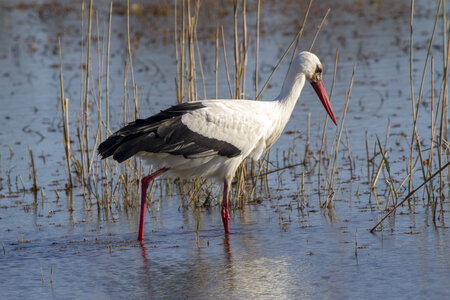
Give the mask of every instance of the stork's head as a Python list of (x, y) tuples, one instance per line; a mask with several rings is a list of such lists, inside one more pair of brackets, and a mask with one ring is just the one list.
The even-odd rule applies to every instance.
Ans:
[(324, 107), (333, 122), (337, 125), (336, 119), (332, 110), (329, 99), (322, 80), (322, 65), (320, 61), (316, 55), (312, 53), (307, 51), (303, 51), (298, 54), (293, 63), (296, 67), (300, 69), (299, 74), (304, 74), (306, 79), (310, 82), (316, 92)]

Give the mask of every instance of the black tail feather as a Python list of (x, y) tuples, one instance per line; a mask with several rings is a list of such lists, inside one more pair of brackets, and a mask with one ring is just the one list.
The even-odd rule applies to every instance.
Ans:
[(115, 150), (119, 147), (121, 142), (124, 138), (120, 136), (110, 136), (110, 137), (101, 143), (97, 149), (99, 154), (101, 155), (102, 159), (104, 159), (114, 154)]

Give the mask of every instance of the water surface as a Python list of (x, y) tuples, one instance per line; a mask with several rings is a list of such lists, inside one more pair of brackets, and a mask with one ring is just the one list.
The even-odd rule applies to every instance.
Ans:
[[(367, 183), (365, 136), (367, 131), (372, 147), (377, 135), (383, 142), (389, 120), (391, 127), (388, 143), (392, 172), (400, 182), (404, 179), (412, 127), (409, 76), (409, 1), (387, 2), (344, 1), (338, 5), (331, 0), (314, 3), (307, 29), (299, 48), (308, 49), (316, 28), (329, 6), (331, 12), (314, 48), (324, 65), (324, 78), (328, 91), (331, 85), (336, 49), (339, 49), (339, 66), (332, 102), (336, 116), (341, 116), (353, 68), (357, 64), (349, 108), (345, 121), (354, 167), (350, 172), (347, 143), (341, 145), (337, 191), (332, 209), (321, 209), (317, 193), (317, 173), (305, 176), (306, 207), (298, 210), (300, 173), (311, 170), (301, 165), (269, 175), (271, 197), (263, 193), (259, 202), (247, 204), (231, 212), (231, 236), (224, 236), (219, 210), (216, 206), (197, 209), (184, 205), (178, 192), (159, 193), (160, 181), (147, 217), (145, 240), (142, 244), (136, 241), (138, 226), (138, 210), (118, 206), (108, 210), (98, 209), (95, 200), (85, 202), (80, 187), (67, 194), (64, 189), (67, 178), (64, 159), (59, 101), (59, 73), (58, 36), (62, 37), (65, 92), (70, 101), (69, 105), (72, 133), (74, 140), (80, 98), (81, 4), (5, 1), (0, 12), (1, 101), (0, 122), (0, 238), (3, 248), (0, 252), (1, 298), (235, 298), (377, 299), (381, 297), (444, 299), (450, 297), (448, 282), (450, 272), (448, 228), (446, 222), (448, 201), (445, 202), (435, 223), (422, 191), (383, 224), (383, 230), (370, 235), (369, 230), (383, 215), (388, 191), (382, 178), (377, 186), (378, 198), (371, 194)], [(146, 15), (146, 23), (136, 14), (132, 14), (132, 32), (142, 34), (139, 43), (135, 45), (134, 67), (136, 84), (144, 89), (140, 96), (140, 116), (147, 116), (175, 103), (174, 79), (176, 75), (171, 16)], [(260, 85), (264, 82), (301, 23), (307, 3), (264, 5), (260, 55)], [(306, 87), (285, 131), (296, 131), (294, 163), (303, 158), (308, 113), (311, 113), (311, 144), (314, 150), (319, 149), (324, 113), (311, 88)], [(113, 130), (119, 126), (126, 54), (126, 19), (118, 3), (114, 15), (111, 49), (111, 93)], [(417, 95), (437, 2), (416, 1), (414, 47), (414, 77)], [(214, 97), (214, 40), (208, 36), (216, 29), (205, 20), (200, 22), (200, 46), (204, 58), (207, 98)], [(429, 147), (430, 83), (425, 86), (418, 127), (424, 148)], [(433, 52), (436, 82), (442, 79), (442, 23), (437, 29)], [(293, 146), (293, 134), (284, 134), (274, 146), (271, 157), (274, 165), (282, 163), (282, 152)], [(262, 98), (274, 99), (280, 88), (288, 65), (282, 64)], [(31, 187), (28, 147), (34, 152), (38, 184), (44, 189), (35, 194), (21, 190)], [(107, 20), (108, 2), (96, 1), (101, 27)], [(229, 98), (226, 76), (222, 71), (219, 82), (219, 97)], [(226, 27), (232, 24), (232, 7), (217, 20)], [(249, 70), (253, 70), (255, 49), (253, 43), (249, 51)], [(248, 75), (247, 98), (253, 98), (252, 75)], [(254, 22), (254, 3), (249, 3), (249, 22)], [(418, 170), (413, 180), (416, 186), (423, 180)], [(335, 128), (329, 125), (328, 132), (331, 144)], [(406, 196), (406, 189), (400, 189), (401, 196)]]

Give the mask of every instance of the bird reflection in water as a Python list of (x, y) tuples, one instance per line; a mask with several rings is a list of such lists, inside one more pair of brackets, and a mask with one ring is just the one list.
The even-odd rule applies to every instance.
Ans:
[(223, 244), (224, 250), (224, 254), (226, 258), (229, 265), (231, 266), (232, 264), (232, 252), (230, 240), (230, 234), (225, 234), (224, 237)]

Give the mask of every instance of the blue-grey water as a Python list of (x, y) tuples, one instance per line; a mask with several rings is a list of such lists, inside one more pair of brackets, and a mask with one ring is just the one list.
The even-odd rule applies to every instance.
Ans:
[[(345, 121), (346, 128), (338, 157), (338, 181), (332, 209), (321, 209), (317, 192), (317, 169), (305, 178), (305, 207), (301, 208), (301, 173), (311, 170), (301, 165), (269, 174), (270, 196), (264, 192), (258, 201), (231, 211), (231, 236), (224, 237), (219, 207), (194, 208), (184, 202), (176, 189), (161, 193), (159, 180), (147, 216), (144, 243), (137, 242), (138, 210), (112, 204), (111, 209), (98, 209), (96, 199), (84, 200), (81, 187), (66, 194), (67, 171), (64, 158), (59, 86), (59, 36), (62, 42), (65, 95), (69, 100), (71, 134), (75, 148), (80, 96), (81, 26), (81, 2), (5, 1), (0, 6), (0, 243), (0, 298), (48, 299), (81, 298), (97, 299), (126, 298), (339, 299), (377, 299), (381, 298), (445, 299), (450, 297), (450, 239), (447, 226), (449, 189), (446, 184), (446, 199), (439, 208), (435, 223), (423, 189), (382, 224), (383, 228), (372, 235), (369, 231), (384, 214), (389, 191), (385, 181), (388, 172), (383, 171), (373, 194), (368, 184), (365, 137), (367, 131), (372, 154), (377, 136), (384, 145), (387, 126), (391, 125), (387, 146), (391, 171), (398, 187), (405, 177), (412, 131), (409, 47), (410, 1), (351, 1), (315, 1), (298, 49), (307, 50), (327, 9), (331, 10), (313, 49), (323, 62), (325, 85), (330, 92), (336, 49), (340, 54), (332, 101), (333, 110), (340, 121), (354, 65), (357, 64), (350, 102)], [(144, 7), (153, 13), (141, 14), (138, 2), (131, 14), (131, 32), (141, 38), (132, 44), (135, 81), (139, 89), (140, 115), (145, 117), (175, 103), (175, 53), (173, 41), (173, 9), (165, 15), (164, 1)], [(262, 9), (259, 88), (263, 84), (302, 22), (308, 1), (265, 4)], [(299, 130), (293, 148), (293, 134), (284, 134), (274, 146), (271, 155), (273, 169), (282, 162), (283, 152), (292, 148), (291, 164), (303, 160), (308, 113), (311, 113), (311, 148), (319, 150), (324, 113), (311, 88), (307, 85), (285, 131)], [(217, 7), (205, 0), (200, 7), (205, 9), (199, 23), (199, 47), (202, 55), (207, 98), (214, 98), (215, 21), (226, 27), (229, 65), (233, 61), (232, 4)], [(110, 91), (113, 130), (118, 128), (121, 118), (125, 61), (127, 57), (125, 3), (115, 3), (112, 25)], [(416, 1), (414, 21), (414, 90), (417, 97), (438, 1)], [(430, 148), (431, 78), (429, 61), (417, 125), (424, 153)], [(443, 74), (442, 9), (431, 53), (434, 64), (434, 101), (436, 106)], [(250, 35), (246, 97), (254, 98), (253, 77), (256, 36)], [(280, 89), (287, 66), (283, 63), (262, 98), (273, 99)], [(95, 1), (99, 23), (99, 36), (107, 31), (108, 1)], [(33, 150), (39, 190), (35, 195), (27, 190), (32, 186), (29, 149)], [(220, 60), (219, 98), (229, 98), (228, 83)], [(249, 32), (254, 34), (256, 1), (248, 1)], [(97, 44), (93, 43), (92, 74), (98, 74)], [(330, 149), (336, 128), (329, 124), (327, 128)], [(418, 165), (414, 177), (415, 187), (423, 181)], [(203, 99), (203, 87), (199, 75), (198, 96)], [(407, 195), (406, 185), (399, 189), (400, 199)], [(350, 172), (349, 152), (354, 162)], [(378, 155), (375, 167), (382, 161)], [(91, 118), (96, 119), (92, 107)]]

